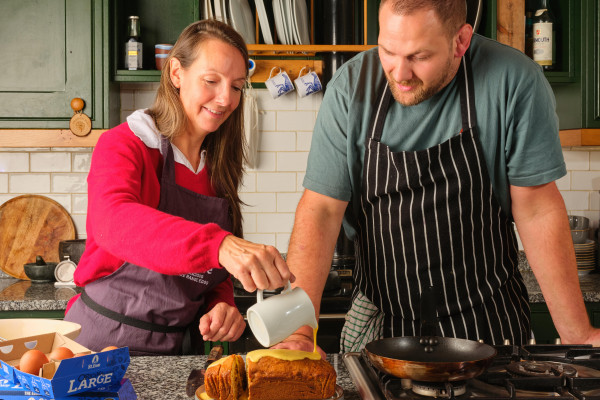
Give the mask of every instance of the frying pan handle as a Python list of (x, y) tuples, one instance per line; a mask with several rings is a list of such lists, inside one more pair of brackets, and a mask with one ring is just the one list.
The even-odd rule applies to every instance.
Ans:
[(436, 336), (438, 322), (437, 318), (436, 301), (436, 294), (433, 286), (427, 286), (421, 294), (420, 305), (420, 318), (421, 322), (420, 327), (420, 337), (429, 337)]

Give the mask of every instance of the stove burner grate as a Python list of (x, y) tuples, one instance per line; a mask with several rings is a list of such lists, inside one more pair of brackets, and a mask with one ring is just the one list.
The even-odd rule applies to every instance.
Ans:
[(567, 364), (558, 362), (532, 361), (521, 361), (519, 362), (512, 362), (506, 366), (507, 371), (517, 376), (540, 377), (550, 377), (554, 376), (563, 377), (561, 376), (570, 377), (577, 377), (577, 370), (573, 367)]

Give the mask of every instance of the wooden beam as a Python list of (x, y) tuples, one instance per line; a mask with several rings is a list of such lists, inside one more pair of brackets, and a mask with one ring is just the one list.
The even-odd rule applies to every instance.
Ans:
[(525, 42), (525, 0), (497, 0), (497, 41), (506, 44), (524, 52)]
[(51, 147), (94, 147), (99, 137), (106, 130), (92, 130), (89, 135), (82, 137), (74, 135), (70, 130), (66, 129), (4, 129), (0, 131), (0, 150), (3, 148)]

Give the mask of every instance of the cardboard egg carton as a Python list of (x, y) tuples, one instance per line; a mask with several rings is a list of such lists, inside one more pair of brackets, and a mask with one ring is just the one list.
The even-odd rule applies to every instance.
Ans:
[[(87, 392), (115, 392), (120, 386), (130, 361), (128, 347), (97, 353), (91, 352), (89, 349), (58, 333), (49, 333), (6, 341), (0, 343), (0, 378), (5, 379), (8, 383), (17, 384), (26, 391), (46, 399), (58, 399), (68, 396), (86, 394), (83, 398), (87, 398)], [(57, 347), (66, 347), (79, 356), (57, 362), (51, 361), (43, 366), (38, 376), (20, 371), (17, 367), (23, 354), (31, 349), (37, 349), (48, 355)]]

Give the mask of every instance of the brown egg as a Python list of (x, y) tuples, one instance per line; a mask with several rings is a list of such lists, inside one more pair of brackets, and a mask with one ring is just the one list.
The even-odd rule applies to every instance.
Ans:
[(118, 349), (118, 347), (114, 346), (108, 346), (104, 348), (100, 351), (102, 352), (112, 350)]
[(44, 364), (49, 362), (49, 361), (45, 354), (39, 350), (34, 349), (28, 351), (24, 353), (20, 360), (20, 370), (24, 372), (29, 374), (38, 375), (40, 369)]
[(55, 361), (71, 358), (74, 356), (73, 352), (69, 349), (65, 347), (56, 347), (49, 355), (50, 360)]

